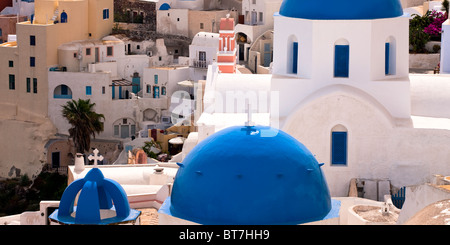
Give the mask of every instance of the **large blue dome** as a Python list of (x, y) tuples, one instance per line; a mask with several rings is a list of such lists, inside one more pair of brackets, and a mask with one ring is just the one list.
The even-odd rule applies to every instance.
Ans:
[[(325, 217), (331, 211), (331, 199), (326, 181), (320, 168), (320, 164), (306, 147), (294, 138), (287, 134), (274, 128), (257, 126), (251, 127), (237, 126), (222, 130), (210, 136), (197, 145), (186, 157), (180, 166), (174, 181), (173, 189), (170, 199), (170, 214), (176, 217), (202, 224), (296, 224), (319, 220)], [(264, 137), (270, 134), (274, 137)]]
[(333, 0), (324, 0), (320, 1), (312, 0), (284, 0), (281, 5), (279, 13), (280, 15), (288, 17), (308, 19), (329, 20), (348, 19), (346, 20), (363, 19), (373, 19), (398, 17), (404, 14), (399, 0), (339, 0), (341, 1)]

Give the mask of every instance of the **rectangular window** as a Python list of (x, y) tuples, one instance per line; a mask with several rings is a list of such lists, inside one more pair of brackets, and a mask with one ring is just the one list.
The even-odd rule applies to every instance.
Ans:
[(33, 78), (33, 93), (37, 94), (37, 78)]
[(156, 75), (158, 74), (154, 75), (154, 83), (157, 84), (158, 84), (158, 75)]
[(389, 70), (389, 66), (390, 50), (390, 43), (385, 43), (385, 75), (389, 75), (390, 74)]
[(91, 54), (91, 48), (86, 48), (86, 56), (90, 56)]
[(204, 23), (200, 23), (200, 29), (204, 29)]
[(31, 79), (30, 78), (26, 78), (26, 92), (29, 93), (31, 92)]
[(146, 91), (147, 93), (151, 93), (151, 86), (150, 85), (146, 85)]
[(294, 42), (293, 45), (293, 49), (292, 58), (293, 62), (292, 73), (297, 74), (298, 64), (298, 42)]
[(109, 9), (103, 9), (103, 19), (109, 19)]
[(259, 12), (259, 22), (263, 22), (263, 12)]
[(9, 89), (11, 90), (15, 90), (15, 75), (11, 74), (9, 74)]
[(337, 77), (349, 77), (349, 45), (335, 45), (335, 63), (334, 76)]
[(36, 44), (36, 39), (34, 35), (30, 35), (30, 46), (35, 46)]
[(159, 93), (159, 86), (153, 86), (153, 98), (160, 98)]
[(347, 132), (332, 132), (331, 155), (331, 164), (342, 165), (346, 165), (347, 163)]
[(113, 56), (113, 47), (112, 46), (108, 46), (107, 49), (107, 56)]
[(164, 85), (161, 89), (161, 95), (166, 95), (166, 88)]
[(14, 67), (14, 62), (10, 60), (9, 63), (9, 67)]
[(119, 125), (114, 125), (114, 135), (117, 136), (119, 135)]
[(90, 86), (86, 86), (86, 95), (92, 95), (92, 87)]
[(30, 67), (35, 67), (35, 57), (30, 57)]
[(102, 94), (105, 94), (105, 90), (106, 90), (104, 85), (103, 87), (102, 85)]

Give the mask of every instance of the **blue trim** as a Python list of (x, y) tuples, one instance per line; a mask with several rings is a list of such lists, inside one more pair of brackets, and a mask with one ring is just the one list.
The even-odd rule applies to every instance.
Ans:
[(316, 1), (308, 0), (284, 0), (281, 5), (279, 14), (286, 17), (321, 20), (327, 20), (344, 19), (348, 20), (363, 19), (374, 19), (399, 17), (403, 15), (403, 10), (399, 0), (379, 0), (375, 1), (363, 0), (347, 0), (343, 1), (329, 0)]
[(337, 77), (349, 77), (349, 45), (335, 45), (335, 59), (334, 76)]
[(335, 164), (346, 165), (347, 163), (347, 132), (332, 132), (332, 151), (331, 149), (332, 155), (332, 159), (331, 164)]

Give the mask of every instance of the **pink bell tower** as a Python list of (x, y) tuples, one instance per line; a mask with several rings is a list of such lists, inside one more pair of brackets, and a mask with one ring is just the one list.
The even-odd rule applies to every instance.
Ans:
[(236, 73), (236, 46), (234, 24), (234, 18), (229, 18), (229, 13), (226, 18), (222, 18), (220, 22), (219, 35), (219, 50), (217, 56), (217, 64), (221, 73)]

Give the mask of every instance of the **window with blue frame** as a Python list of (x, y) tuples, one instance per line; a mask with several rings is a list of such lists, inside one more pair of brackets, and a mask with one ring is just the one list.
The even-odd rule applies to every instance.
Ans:
[(349, 77), (349, 45), (335, 45), (335, 51), (334, 72), (334, 77)]
[(293, 42), (293, 49), (292, 58), (293, 62), (292, 73), (297, 74), (298, 64), (298, 42)]
[(103, 19), (109, 19), (109, 9), (103, 9)]
[(90, 86), (86, 86), (86, 95), (92, 95), (92, 87)]
[(331, 164), (334, 165), (347, 165), (347, 132), (332, 132), (331, 139)]
[(158, 74), (154, 75), (154, 83), (157, 84), (158, 84), (158, 75), (156, 75)]

